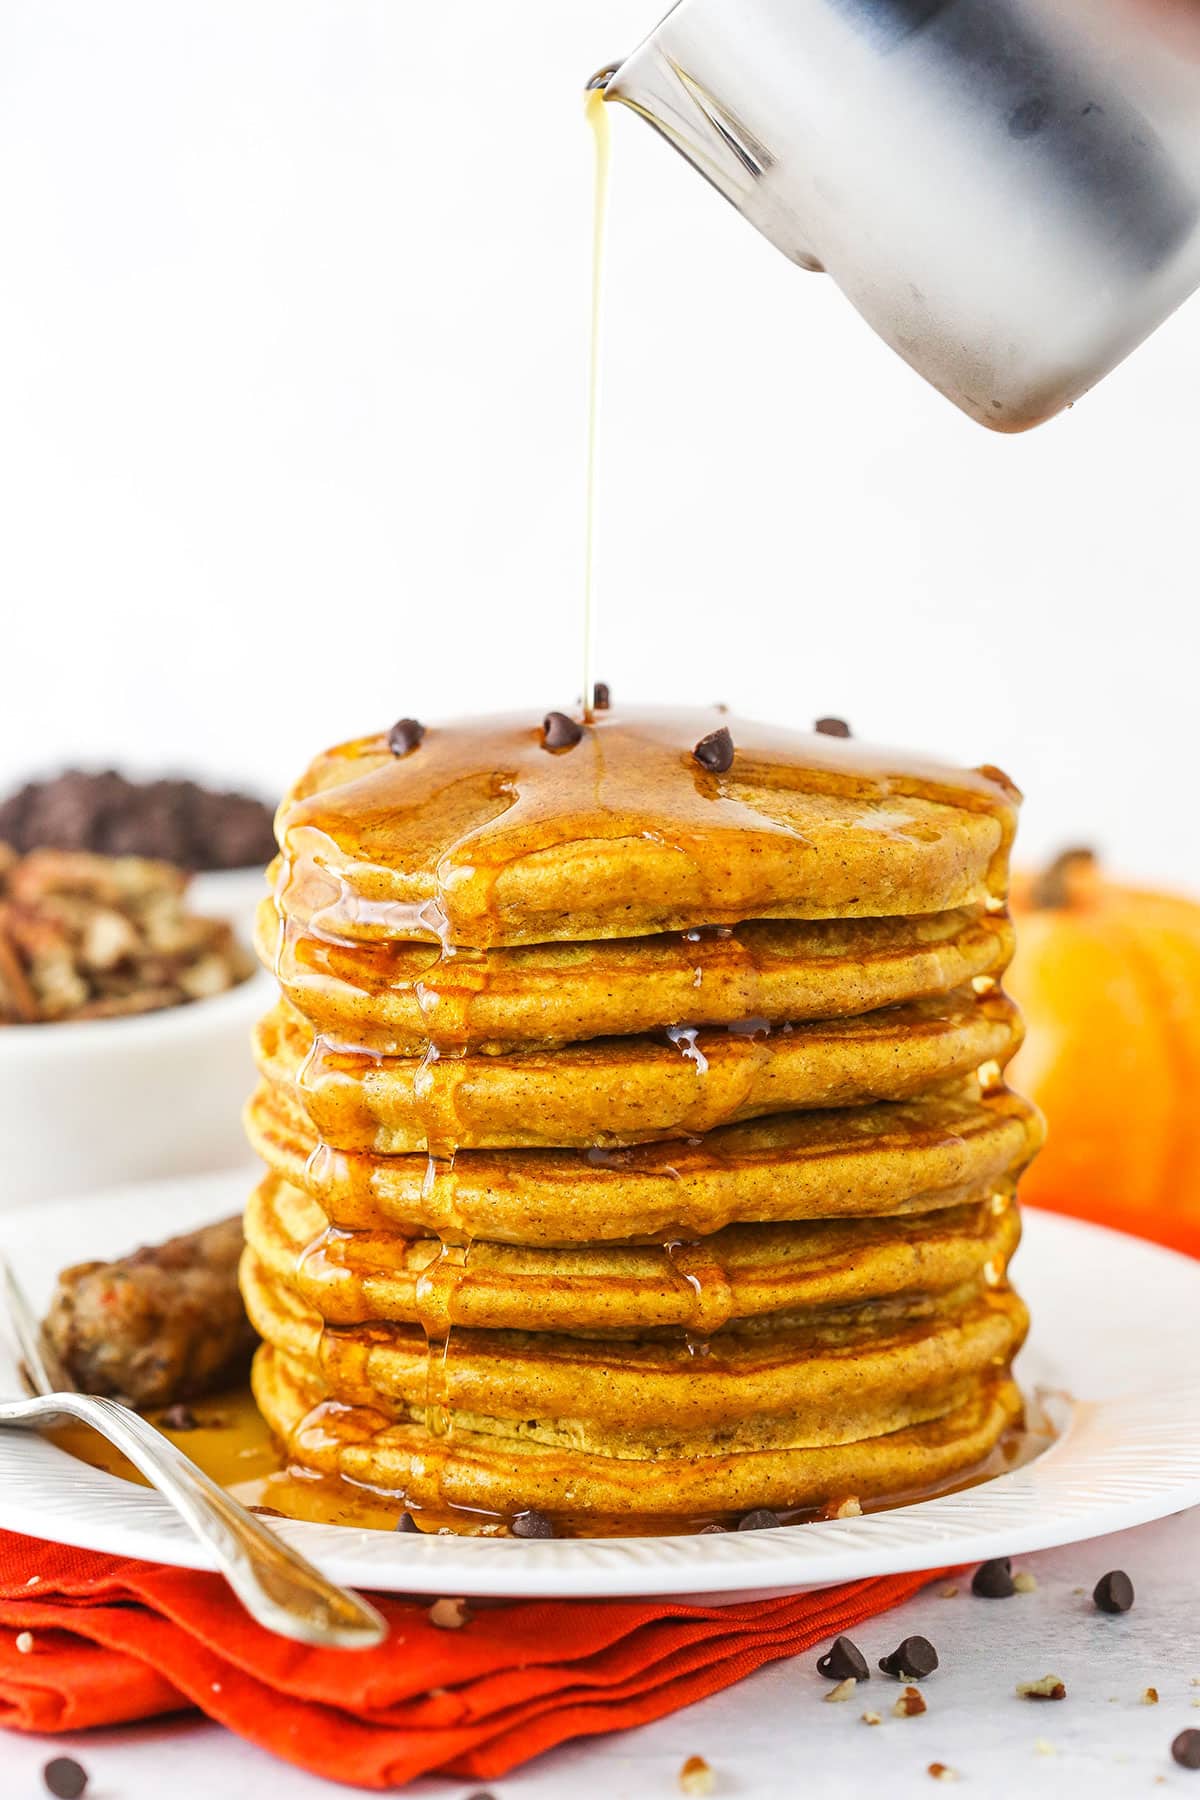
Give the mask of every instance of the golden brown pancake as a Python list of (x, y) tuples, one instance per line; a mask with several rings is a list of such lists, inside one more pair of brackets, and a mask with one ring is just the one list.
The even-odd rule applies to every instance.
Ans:
[[(282, 850), (275, 887), (281, 913), (338, 938), (388, 941), (407, 937), (476, 947), (629, 936), (754, 919), (888, 917), (979, 906), (1002, 899), (1019, 794), (996, 769), (961, 771), (814, 734), (768, 728), (712, 710), (598, 714), (572, 749), (549, 752), (536, 721), (518, 715), (429, 728), (414, 751), (397, 757), (382, 735), (360, 739), (320, 756), (282, 804), (275, 825)], [(691, 754), (697, 742), (718, 728), (730, 731), (736, 751), (728, 773), (711, 774)]]
[(334, 1225), (347, 1230), (394, 1231), (406, 1237), (434, 1234), (461, 1245), (479, 1239), (529, 1245), (664, 1240), (711, 1234), (731, 1224), (914, 1213), (984, 1199), (997, 1190), (1008, 1191), (1041, 1142), (1043, 1125), (1034, 1108), (1004, 1088), (985, 1095), (973, 1079), (905, 1102), (852, 1109), (784, 1114), (718, 1130), (690, 1142), (674, 1141), (618, 1150), (462, 1151), (430, 1177), (427, 1157), (340, 1153), (321, 1146), (308, 1118), (285, 1090), (262, 1085), (246, 1112), (250, 1141), (260, 1156), (289, 1182), (311, 1194)]
[(387, 1055), (423, 1055), (430, 1040), (444, 1050), (475, 1048), (495, 1052), (525, 1044), (547, 1045), (655, 1031), (671, 1025), (726, 1026), (757, 1019), (779, 1024), (854, 1015), (997, 978), (1012, 958), (1012, 930), (1008, 917), (971, 909), (887, 919), (767, 921), (634, 938), (445, 952), (438, 946), (405, 940), (347, 943), (311, 933), (295, 915), (281, 922), (273, 899), (265, 897), (258, 911), (257, 944), (261, 960), (277, 974), (285, 995), (313, 1028), (336, 1044), (365, 1047)]
[(1021, 1416), (1020, 1392), (1002, 1371), (981, 1376), (963, 1402), (931, 1421), (876, 1437), (801, 1448), (726, 1451), (714, 1437), (706, 1454), (611, 1456), (519, 1435), (501, 1436), (457, 1424), (449, 1435), (435, 1438), (422, 1424), (397, 1424), (372, 1408), (328, 1406), (325, 1386), (314, 1370), (267, 1346), (256, 1357), (252, 1382), (260, 1410), (301, 1467), (406, 1496), (409, 1504), (438, 1513), (447, 1508), (508, 1517), (532, 1507), (553, 1514), (592, 1515), (607, 1525), (626, 1516), (688, 1518), (761, 1506), (785, 1509), (820, 1508), (849, 1495), (864, 1504), (889, 1496), (935, 1491), (974, 1471)]
[(397, 1421), (426, 1419), (431, 1409), (444, 1410), (467, 1429), (522, 1437), (630, 1458), (722, 1448), (799, 1448), (875, 1436), (938, 1416), (961, 1403), (982, 1374), (1008, 1365), (1025, 1335), (1027, 1316), (1015, 1294), (969, 1282), (945, 1295), (878, 1302), (732, 1328), (704, 1340), (702, 1355), (695, 1340), (677, 1332), (662, 1339), (589, 1337), (561, 1333), (456, 1329), (447, 1350), (414, 1325), (376, 1323), (357, 1327), (328, 1327), (292, 1288), (277, 1281), (250, 1250), (243, 1266), (243, 1293), (251, 1320), (266, 1342), (325, 1380), (339, 1403), (373, 1408)]
[(532, 1247), (477, 1241), (460, 1261), (435, 1237), (405, 1238), (388, 1229), (350, 1233), (330, 1231), (318, 1203), (277, 1177), (268, 1175), (251, 1198), (245, 1221), (246, 1239), (262, 1271), (276, 1286), (288, 1286), (327, 1323), (342, 1326), (374, 1322), (425, 1323), (438, 1335), (446, 1326), (554, 1332), (651, 1333), (676, 1326), (706, 1336), (738, 1320), (918, 1295), (936, 1296), (985, 1279), (998, 1284), (1020, 1237), (1017, 1210), (1003, 1198), (904, 1217), (729, 1227), (705, 1239), (656, 1245)]
[(306, 1022), (284, 1002), (261, 1022), (255, 1037), (256, 1060), (267, 1080), (293, 1087), (323, 1141), (339, 1149), (399, 1154), (423, 1150), (442, 1157), (459, 1148), (624, 1145), (701, 1134), (729, 1123), (793, 1109), (849, 1106), (905, 1097), (991, 1062), (999, 1071), (1015, 1052), (1021, 1039), (1018, 1014), (1003, 994), (978, 995), (968, 990), (854, 1017), (747, 1034), (708, 1030), (679, 1032), (676, 1042), (648, 1038), (603, 1039), (550, 1051), (526, 1050), (493, 1057), (387, 1058), (336, 1049), (314, 1038)]

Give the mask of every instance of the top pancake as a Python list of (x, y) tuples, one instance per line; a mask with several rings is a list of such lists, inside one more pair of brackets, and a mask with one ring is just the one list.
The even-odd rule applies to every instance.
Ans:
[[(993, 904), (1003, 899), (1018, 794), (997, 770), (960, 771), (862, 747), (852, 741), (765, 727), (711, 710), (598, 714), (571, 749), (548, 751), (536, 720), (512, 715), (429, 729), (416, 749), (396, 757), (382, 735), (357, 740), (320, 756), (279, 808), (276, 898), (282, 917), (300, 917), (315, 934), (372, 941), (408, 938), (473, 948), (634, 936), (752, 919), (893, 917)], [(708, 772), (691, 755), (696, 742), (723, 726), (732, 734), (736, 754), (727, 774)]]

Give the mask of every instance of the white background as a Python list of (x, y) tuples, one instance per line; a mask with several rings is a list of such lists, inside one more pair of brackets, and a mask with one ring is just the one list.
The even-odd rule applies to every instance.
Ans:
[[(655, 19), (652, 0), (0, 0), (0, 603), (3, 607), (0, 785), (68, 758), (224, 774), (275, 791), (320, 744), (414, 714), (567, 704), (578, 690), (590, 164), (578, 93), (590, 71), (626, 51)], [(826, 280), (795, 271), (630, 114), (618, 112), (605, 418), (599, 671), (625, 700), (726, 700), (749, 712), (805, 725), (817, 712), (845, 712), (862, 734), (1005, 764), (1027, 789), (1026, 852), (1092, 839), (1124, 870), (1200, 885), (1193, 785), (1197, 670), (1195, 543), (1200, 302), (1195, 302), (1075, 412), (1024, 439), (995, 438), (959, 416), (880, 346)]]

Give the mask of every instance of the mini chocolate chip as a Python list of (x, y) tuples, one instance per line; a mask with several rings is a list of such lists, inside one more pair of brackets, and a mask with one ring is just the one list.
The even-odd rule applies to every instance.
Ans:
[(780, 1526), (781, 1522), (777, 1513), (770, 1509), (760, 1508), (749, 1511), (738, 1521), (737, 1530), (742, 1531), (772, 1528)]
[(88, 1775), (82, 1766), (72, 1758), (58, 1757), (46, 1763), (42, 1771), (45, 1788), (58, 1800), (77, 1800), (85, 1791), (88, 1784)]
[(412, 1515), (409, 1511), (405, 1510), (401, 1514), (394, 1528), (396, 1532), (405, 1534), (418, 1533), (420, 1529)]
[(1189, 1770), (1200, 1770), (1200, 1729), (1186, 1729), (1178, 1734), (1171, 1744), (1171, 1754), (1174, 1761), (1180, 1766)]
[(814, 727), (816, 733), (849, 740), (852, 736), (851, 728), (845, 720), (837, 717), (824, 717), (817, 720)]
[(571, 748), (580, 742), (583, 734), (582, 727), (574, 720), (564, 713), (555, 711), (547, 714), (543, 722), (543, 743), (545, 748), (552, 751)]
[(547, 1539), (555, 1537), (556, 1533), (552, 1520), (544, 1513), (531, 1509), (517, 1515), (512, 1522), (511, 1528), (513, 1536), (526, 1539)]
[(389, 748), (398, 757), (405, 756), (417, 748), (425, 735), (425, 727), (413, 718), (402, 718), (395, 723), (389, 731), (387, 740)]
[(851, 1678), (857, 1681), (870, 1679), (870, 1672), (866, 1660), (855, 1644), (847, 1637), (843, 1635), (836, 1638), (829, 1651), (817, 1661), (817, 1672), (825, 1678), (837, 1682)]
[(609, 710), (611, 706), (611, 696), (609, 684), (602, 682), (595, 682), (593, 690), (593, 706), (595, 710)]
[(174, 1403), (161, 1415), (161, 1424), (168, 1430), (181, 1433), (196, 1430), (200, 1423), (190, 1408), (184, 1403)]
[(1093, 1590), (1093, 1599), (1097, 1608), (1106, 1613), (1115, 1615), (1124, 1613), (1131, 1609), (1134, 1603), (1134, 1587), (1128, 1575), (1122, 1569), (1105, 1573)]
[(719, 774), (728, 771), (734, 760), (734, 745), (730, 730), (722, 726), (699, 741), (693, 751), (693, 758), (706, 770)]
[(1003, 1557), (986, 1561), (977, 1568), (972, 1579), (972, 1593), (978, 1597), (993, 1598), (1012, 1597), (1016, 1591), (1012, 1573), (1011, 1558)]
[(921, 1680), (939, 1667), (939, 1657), (932, 1644), (924, 1637), (916, 1635), (905, 1638), (893, 1653), (880, 1659), (879, 1668), (885, 1673), (905, 1682)]

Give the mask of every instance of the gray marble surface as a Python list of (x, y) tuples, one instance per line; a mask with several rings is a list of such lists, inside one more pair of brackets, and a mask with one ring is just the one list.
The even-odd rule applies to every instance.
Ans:
[[(846, 1706), (822, 1703), (829, 1686), (814, 1673), (815, 1653), (766, 1669), (734, 1688), (651, 1726), (554, 1752), (506, 1779), (489, 1784), (497, 1800), (636, 1800), (679, 1795), (677, 1772), (686, 1757), (701, 1754), (717, 1773), (714, 1795), (773, 1800), (856, 1800), (859, 1795), (899, 1800), (949, 1789), (990, 1798), (1086, 1795), (1093, 1800), (1166, 1792), (1200, 1797), (1200, 1771), (1191, 1774), (1172, 1763), (1168, 1749), (1176, 1732), (1200, 1724), (1200, 1508), (1148, 1527), (1019, 1560), (1037, 1579), (1036, 1591), (993, 1603), (972, 1598), (966, 1581), (951, 1599), (934, 1588), (854, 1634), (872, 1663), (908, 1633), (921, 1632), (937, 1644), (942, 1668), (924, 1685), (929, 1711), (915, 1720), (891, 1717), (897, 1687), (880, 1677)], [(8, 1800), (41, 1794), (40, 1767), (53, 1754), (74, 1754), (91, 1773), (88, 1800), (312, 1800), (361, 1792), (303, 1775), (205, 1723), (185, 1722), (52, 1739), (0, 1738), (0, 1794)], [(1135, 1609), (1119, 1619), (1097, 1614), (1089, 1596), (1100, 1573), (1125, 1567), (1138, 1589)], [(1016, 1698), (1015, 1684), (1051, 1672), (1062, 1677), (1069, 1693), (1062, 1703), (1035, 1703)], [(485, 1784), (430, 1780), (408, 1789), (421, 1800), (462, 1800)], [(932, 1781), (928, 1765), (939, 1762), (957, 1771), (959, 1784)], [(885, 1715), (880, 1727), (864, 1726), (859, 1716), (867, 1706)], [(1158, 1690), (1157, 1706), (1141, 1699), (1148, 1686)]]

